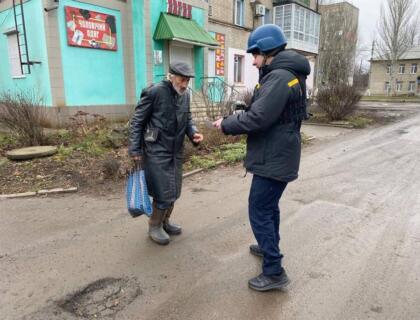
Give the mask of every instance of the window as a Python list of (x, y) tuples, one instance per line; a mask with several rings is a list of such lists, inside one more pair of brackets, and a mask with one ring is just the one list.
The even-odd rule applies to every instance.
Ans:
[(402, 87), (403, 83), (402, 81), (397, 81), (396, 84), (396, 91), (400, 92), (401, 90), (402, 92)]
[(235, 6), (234, 15), (235, 13), (234, 20), (234, 24), (238, 25), (239, 26), (243, 26), (244, 24), (244, 0), (234, 0), (235, 2)]
[(389, 82), (385, 82), (385, 88), (384, 88), (386, 92), (388, 92), (389, 93), (391, 89), (390, 87), (390, 83)]
[(262, 24), (271, 24), (272, 22), (272, 15), (270, 10), (266, 8), (265, 10), (265, 14), (266, 15), (262, 16)]
[(412, 64), (411, 67), (411, 74), (416, 74), (417, 72), (417, 64)]
[(409, 82), (408, 91), (410, 92), (414, 92), (415, 90), (415, 81), (411, 81)]
[(405, 64), (400, 64), (399, 67), (399, 74), (404, 74), (405, 72)]
[(243, 83), (243, 61), (244, 57), (239, 55), (235, 55), (234, 58), (234, 82), (237, 83)]
[(391, 65), (387, 65), (387, 69), (386, 73), (389, 74), (390, 74), (391, 70)]
[(18, 35), (19, 34), (15, 31), (12, 32), (7, 34), (8, 50), (10, 68), (10, 72), (12, 77), (18, 77), (22, 76), (22, 72), (19, 54), (18, 39), (17, 40)]
[(320, 18), (319, 14), (301, 6), (293, 3), (274, 7), (273, 23), (274, 23), (282, 28), (289, 43), (289, 47), (309, 52), (318, 53)]

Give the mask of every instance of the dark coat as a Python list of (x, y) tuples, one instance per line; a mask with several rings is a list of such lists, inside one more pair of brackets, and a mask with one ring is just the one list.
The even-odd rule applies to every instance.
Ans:
[(136, 107), (134, 115), (131, 120), (129, 155), (139, 155), (143, 156), (145, 173), (149, 193), (155, 200), (165, 202), (174, 202), (181, 195), (182, 179), (182, 171), (184, 140), (186, 134), (192, 142), (194, 134), (198, 131), (193, 122), (190, 110), (190, 94), (178, 95), (169, 81), (164, 80), (142, 91), (140, 100)]
[(286, 50), (277, 54), (269, 65), (264, 68), (260, 78), (260, 82), (256, 87), (251, 105), (245, 112), (227, 117), (222, 122), (222, 129), (225, 134), (247, 134), (247, 152), (245, 162), (245, 166), (248, 171), (261, 176), (288, 182), (297, 178), (300, 160), (301, 148), (301, 141), (300, 130), (301, 120), (295, 121), (287, 121), (285, 114), (293, 113), (297, 102), (301, 101), (302, 93), (299, 83), (294, 74), (307, 76), (310, 72), (310, 65), (305, 57), (293, 51)]

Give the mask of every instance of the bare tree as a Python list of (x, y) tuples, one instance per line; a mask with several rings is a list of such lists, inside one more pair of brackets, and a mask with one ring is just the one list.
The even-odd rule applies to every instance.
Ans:
[(329, 87), (334, 85), (351, 83), (354, 69), (357, 41), (358, 17), (358, 9), (346, 2), (330, 2), (325, 0), (321, 3), (320, 10), (322, 15), (320, 35), (320, 41), (318, 61), (318, 71), (317, 78), (318, 88)]
[(376, 41), (376, 53), (379, 59), (385, 61), (384, 67), (389, 69), (389, 77), (390, 91), (396, 96), (395, 76), (396, 68), (398, 62), (409, 49), (414, 46), (419, 30), (418, 6), (416, 3), (417, 0), (387, 0), (386, 6), (381, 5), (381, 15), (378, 27), (378, 38)]

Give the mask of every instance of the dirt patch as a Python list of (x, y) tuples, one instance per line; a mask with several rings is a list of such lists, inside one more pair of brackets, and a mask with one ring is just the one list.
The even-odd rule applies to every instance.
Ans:
[[(29, 192), (33, 192), (43, 189), (64, 188), (77, 187), (81, 192), (94, 194), (109, 193), (116, 185), (119, 189), (125, 182), (127, 174), (133, 165), (128, 153), (128, 128), (117, 128), (111, 126), (95, 130), (84, 126), (82, 132), (65, 131), (52, 132), (49, 138), (50, 144), (58, 146), (58, 153), (54, 156), (23, 161), (14, 161), (6, 159), (5, 155), (7, 151), (21, 146), (7, 134), (0, 134), (0, 194), (5, 194)], [(241, 137), (225, 136), (217, 130), (203, 128), (199, 130), (205, 135), (205, 141), (198, 147), (194, 147), (186, 137), (184, 155), (184, 173), (198, 168), (210, 168), (216, 166), (218, 161), (224, 161), (233, 162), (238, 161), (242, 158), (246, 148), (243, 143), (237, 147), (237, 142), (241, 141)]]
[[(122, 182), (131, 164), (127, 154), (127, 148), (122, 148), (110, 152), (100, 157), (87, 155), (81, 152), (76, 152), (62, 160), (59, 156), (48, 157), (24, 161), (12, 161), (4, 159), (0, 168), (0, 194), (17, 193), (21, 192), (36, 191), (42, 189), (62, 188), (77, 187), (82, 190), (87, 191), (95, 189), (108, 189), (107, 185), (111, 185), (117, 182)], [(110, 173), (107, 164), (114, 160), (119, 165)]]

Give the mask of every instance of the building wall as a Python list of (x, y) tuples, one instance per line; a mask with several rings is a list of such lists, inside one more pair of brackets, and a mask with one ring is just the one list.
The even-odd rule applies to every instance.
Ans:
[[(328, 5), (321, 5), (319, 8), (322, 15), (321, 21), (320, 42), (318, 61), (317, 86), (326, 85), (330, 83), (336, 83), (338, 79), (343, 81), (346, 73), (347, 75), (346, 81), (350, 84), (353, 84), (354, 65), (356, 52), (357, 42), (358, 21), (359, 9), (346, 2)], [(335, 58), (339, 55), (340, 59)]]
[[(63, 74), (66, 106), (95, 105), (107, 105), (126, 104), (127, 100), (125, 84), (125, 76), (124, 53), (126, 41), (123, 41), (123, 30), (121, 24), (121, 13), (119, 10), (111, 9), (101, 6), (83, 3), (71, 0), (60, 1), (57, 15), (59, 28)], [(64, 7), (71, 6), (94, 11), (115, 16), (116, 20), (117, 36), (117, 51), (103, 50), (86, 48), (74, 47), (67, 44), (67, 36)]]
[[(145, 31), (147, 39), (149, 39), (146, 43), (147, 47), (146, 51), (149, 58), (147, 62), (147, 67), (148, 71), (147, 78), (147, 83), (149, 84), (157, 82), (163, 79), (168, 72), (169, 64), (169, 59), (170, 41), (154, 40), (153, 37), (155, 30), (158, 24), (161, 13), (167, 12), (167, 0), (145, 0), (145, 11), (150, 13), (144, 17), (144, 19), (146, 26)], [(196, 76), (193, 82), (194, 89), (198, 89), (200, 87), (201, 79), (205, 74), (205, 70), (204, 66), (206, 49), (198, 46), (194, 46), (193, 51), (194, 68)], [(192, 5), (192, 19), (206, 30), (207, 28), (207, 5), (204, 1), (194, 0), (184, 0), (181, 2)], [(156, 64), (153, 57), (155, 51), (162, 51), (163, 62), (160, 64)]]
[(42, 99), (44, 104), (48, 106), (52, 105), (51, 85), (48, 67), (48, 57), (46, 45), (45, 31), (45, 27), (43, 19), (43, 5), (41, 0), (29, 0), (24, 3), (24, 11), (26, 22), (26, 27), (29, 56), (31, 60), (40, 62), (42, 63), (31, 66), (31, 74), (13, 78), (10, 71), (7, 37), (4, 33), (9, 30), (15, 28), (14, 16), (12, 6), (12, 0), (0, 3), (0, 91), (17, 91), (32, 92)]
[[(405, 60), (397, 63), (397, 69), (400, 64), (405, 64), (405, 74), (399, 74), (398, 71), (394, 74), (394, 81), (402, 81), (402, 91), (396, 93), (399, 94), (409, 94), (408, 87), (410, 81), (415, 82), (415, 88), (414, 93), (420, 96), (420, 58), (416, 60)], [(388, 63), (383, 61), (373, 61), (371, 64), (370, 76), (369, 85), (369, 90), (368, 92), (372, 95), (386, 95), (388, 94), (385, 88), (385, 82), (390, 82), (390, 76), (387, 72), (387, 67)], [(417, 71), (415, 74), (411, 74), (411, 64), (417, 64)]]
[(133, 51), (135, 74), (135, 100), (137, 100), (141, 93), (141, 90), (147, 86), (147, 79), (148, 67), (146, 51), (146, 42), (145, 25), (144, 12), (145, 14), (144, 0), (137, 0), (132, 2), (133, 28)]
[[(242, 89), (252, 89), (258, 81), (258, 70), (252, 64), (253, 59), (251, 55), (246, 53), (248, 38), (253, 29), (254, 29), (262, 24), (263, 18), (255, 16), (255, 6), (248, 1), (244, 1), (244, 22), (243, 26), (238, 26), (234, 24), (234, 0), (210, 0), (209, 3), (211, 15), (209, 17), (209, 29), (211, 32), (220, 33), (225, 35), (225, 74), (224, 79), (229, 85), (233, 85), (237, 88)], [(240, 55), (244, 57), (244, 79), (243, 83), (234, 83), (234, 68), (233, 63), (235, 55)], [(272, 0), (261, 0), (260, 3), (266, 6), (270, 11), (271, 19), (273, 14)]]

